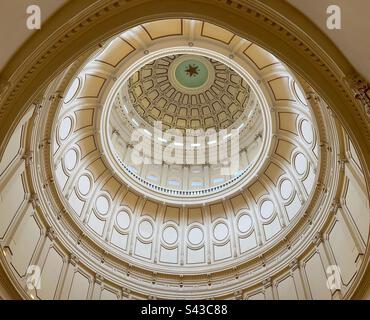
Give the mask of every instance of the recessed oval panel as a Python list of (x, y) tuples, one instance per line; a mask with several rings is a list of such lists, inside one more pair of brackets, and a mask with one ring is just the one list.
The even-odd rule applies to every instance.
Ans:
[(281, 183), (280, 188), (281, 197), (285, 200), (289, 199), (291, 196), (293, 191), (293, 187), (291, 181), (287, 179), (286, 179)]
[(62, 120), (62, 121), (59, 128), (59, 137), (61, 140), (65, 140), (69, 135), (71, 131), (72, 127), (72, 119), (69, 117), (67, 117)]
[(147, 239), (151, 237), (153, 233), (153, 227), (151, 223), (149, 221), (145, 220), (141, 222), (139, 226), (139, 233), (143, 238)]
[(307, 160), (305, 156), (301, 153), (298, 153), (294, 160), (294, 165), (297, 172), (297, 173), (301, 175), (305, 173), (307, 169)]
[(79, 178), (78, 183), (78, 188), (81, 194), (83, 195), (87, 195), (89, 193), (91, 186), (91, 182), (88, 176), (84, 175), (83, 175)]
[(306, 120), (303, 120), (301, 124), (301, 129), (302, 135), (305, 141), (310, 144), (313, 142), (313, 132), (311, 124)]
[(225, 240), (227, 238), (229, 231), (229, 229), (227, 225), (223, 223), (219, 223), (215, 226), (214, 231), (214, 236), (216, 240), (221, 241)]
[(196, 245), (200, 244), (203, 240), (203, 232), (199, 227), (195, 227), (191, 229), (188, 234), (188, 239), (191, 244)]
[(168, 226), (170, 227), (166, 227), (163, 232), (163, 240), (168, 244), (173, 244), (177, 241), (178, 237), (178, 233), (176, 229), (172, 226)]
[(304, 94), (296, 82), (294, 80), (294, 87), (297, 97), (300, 101), (300, 102), (306, 106), (307, 106), (307, 102)]
[(73, 99), (76, 94), (80, 84), (80, 82), (79, 78), (76, 78), (72, 83), (67, 92), (65, 96), (64, 103), (68, 103)]
[(64, 160), (65, 167), (70, 171), (74, 169), (77, 163), (77, 154), (76, 150), (72, 149), (69, 149), (65, 155)]
[(260, 208), (260, 213), (263, 219), (269, 219), (272, 215), (274, 211), (274, 205), (272, 201), (270, 200), (265, 200), (262, 204)]
[(99, 196), (96, 201), (96, 209), (98, 212), (99, 213), (103, 215), (107, 214), (109, 210), (109, 203), (108, 199), (104, 196)]
[(129, 227), (131, 219), (129, 214), (127, 212), (123, 211), (122, 211), (118, 213), (116, 218), (117, 224), (121, 229), (127, 229)]
[(251, 218), (248, 214), (243, 214), (245, 215), (240, 216), (239, 220), (238, 218), (238, 223), (237, 223), (239, 231), (242, 233), (247, 233), (245, 232), (249, 231), (252, 226), (253, 222)]

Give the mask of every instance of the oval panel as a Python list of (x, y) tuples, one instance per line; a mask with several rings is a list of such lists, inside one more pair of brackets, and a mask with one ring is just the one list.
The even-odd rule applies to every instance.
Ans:
[(301, 129), (302, 135), (305, 141), (310, 144), (313, 142), (313, 132), (311, 124), (306, 120), (303, 120), (301, 123)]
[(75, 78), (75, 79), (72, 83), (72, 84), (69, 88), (65, 96), (64, 103), (68, 103), (73, 99), (76, 94), (80, 84), (80, 82), (79, 78)]
[(307, 160), (305, 156), (301, 153), (298, 153), (295, 158), (294, 161), (294, 165), (297, 172), (297, 173), (301, 175), (305, 173), (307, 169)]
[(196, 245), (200, 244), (203, 240), (204, 234), (203, 236), (203, 232), (199, 227), (195, 227), (191, 229), (188, 234), (188, 239), (191, 244)]
[(294, 83), (294, 87), (297, 97), (302, 104), (306, 106), (307, 106), (307, 103), (306, 98), (304, 94), (296, 82), (295, 80)]
[(163, 232), (163, 240), (168, 244), (173, 244), (177, 241), (178, 237), (178, 233), (176, 229), (172, 226), (169, 226), (165, 228)]
[(107, 214), (109, 210), (109, 203), (108, 199), (104, 196), (99, 196), (96, 201), (96, 209), (98, 212), (99, 213), (103, 215)]
[(77, 161), (77, 155), (78, 157), (76, 150), (72, 149), (69, 149), (65, 155), (64, 159), (64, 163), (66, 168), (71, 171), (72, 170), (76, 167)]
[(218, 223), (215, 227), (213, 231), (214, 231), (214, 236), (216, 240), (221, 241), (225, 240), (227, 237), (229, 233), (229, 229), (227, 225), (224, 223)]
[(239, 217), (237, 225), (238, 225), (238, 228), (241, 233), (245, 233), (251, 229), (253, 223), (252, 219), (248, 214), (244, 214)]
[(83, 175), (79, 178), (78, 183), (78, 188), (81, 194), (83, 195), (87, 195), (89, 192), (91, 188), (91, 182), (88, 176), (84, 175)]
[(62, 120), (62, 121), (59, 128), (59, 137), (61, 140), (65, 140), (69, 135), (71, 131), (72, 127), (72, 119), (69, 117), (67, 117)]
[(274, 211), (274, 205), (272, 201), (270, 200), (265, 200), (262, 204), (260, 208), (260, 213), (263, 219), (269, 219), (272, 215)]
[(147, 239), (151, 237), (153, 233), (153, 227), (151, 223), (147, 220), (143, 220), (139, 225), (139, 233), (143, 238)]
[(281, 197), (285, 200), (289, 199), (291, 196), (293, 191), (293, 187), (291, 181), (287, 179), (286, 179), (281, 183), (280, 187), (280, 191)]
[(121, 229), (126, 229), (130, 226), (130, 222), (131, 220), (130, 216), (127, 212), (123, 211), (122, 211), (118, 213), (116, 218), (117, 224)]

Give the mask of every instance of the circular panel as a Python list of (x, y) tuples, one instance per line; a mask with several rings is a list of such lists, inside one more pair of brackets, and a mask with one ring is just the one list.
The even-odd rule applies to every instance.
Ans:
[(274, 211), (274, 205), (272, 201), (270, 200), (265, 200), (262, 204), (260, 210), (261, 210), (260, 213), (263, 219), (269, 219), (272, 215)]
[(127, 212), (123, 211), (122, 211), (118, 213), (116, 219), (118, 226), (123, 229), (127, 229), (129, 227), (130, 223), (130, 216)]
[(241, 216), (240, 217), (237, 224), (238, 226), (239, 231), (242, 233), (246, 233), (252, 226), (252, 222), (253, 224), (251, 217), (247, 214), (245, 214)]
[(73, 82), (69, 89), (68, 90), (65, 96), (64, 103), (67, 103), (71, 101), (77, 92), (77, 91), (79, 87), (80, 82), (79, 78), (76, 78)]
[(313, 142), (313, 132), (311, 124), (306, 120), (303, 120), (301, 124), (301, 127), (302, 135), (305, 141), (310, 144)]
[(153, 233), (153, 228), (152, 224), (147, 220), (143, 220), (139, 225), (139, 232), (142, 237), (146, 239), (151, 237)]
[(96, 201), (96, 208), (98, 212), (99, 213), (103, 215), (107, 214), (109, 209), (109, 203), (108, 199), (104, 196), (99, 196)]
[(223, 223), (219, 223), (215, 226), (214, 231), (214, 236), (216, 240), (221, 241), (226, 239), (228, 235), (229, 231), (229, 229), (227, 225)]
[(295, 170), (296, 168), (297, 173), (301, 174), (301, 175), (305, 173), (307, 169), (307, 160), (305, 156), (301, 153), (298, 153), (294, 160)]
[(178, 236), (178, 232), (177, 231), (174, 227), (170, 226), (168, 227), (166, 227), (163, 232), (163, 239), (166, 243), (170, 244), (174, 244), (177, 240)]
[(198, 88), (202, 86), (206, 82), (208, 78), (208, 70), (206, 66), (202, 62), (195, 58), (191, 58), (181, 62), (177, 67), (175, 71), (175, 75), (176, 79), (183, 87), (188, 88)]
[(293, 187), (291, 181), (287, 179), (286, 179), (281, 183), (280, 188), (280, 192), (283, 199), (285, 200), (289, 199), (293, 191)]
[(196, 245), (200, 244), (203, 240), (203, 232), (199, 227), (195, 227), (191, 229), (188, 234), (188, 239), (191, 244)]
[(91, 186), (91, 182), (88, 176), (84, 175), (83, 175), (79, 178), (78, 183), (78, 188), (81, 194), (83, 195), (87, 195), (89, 193)]
[(60, 125), (59, 132), (59, 137), (61, 140), (65, 140), (67, 138), (71, 131), (72, 125), (72, 121), (70, 117), (67, 117), (63, 119)]
[(69, 170), (73, 170), (75, 167), (77, 163), (77, 154), (76, 150), (72, 149), (69, 149), (65, 155), (64, 160), (65, 167)]

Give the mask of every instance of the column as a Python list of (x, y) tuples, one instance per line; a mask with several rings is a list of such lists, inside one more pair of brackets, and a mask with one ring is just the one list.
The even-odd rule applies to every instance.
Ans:
[(168, 169), (168, 165), (167, 164), (163, 164), (161, 168), (163, 169), (161, 171), (160, 182), (162, 186), (167, 186)]
[[(316, 247), (316, 252), (318, 252), (319, 253), (324, 266), (325, 272), (328, 277), (327, 271), (330, 266), (335, 265), (337, 265), (335, 261), (331, 259), (331, 257), (328, 253), (327, 245), (323, 236), (321, 233), (317, 233), (313, 241)], [(339, 289), (330, 290), (332, 295), (333, 300), (334, 299), (340, 299), (342, 295), (341, 293), (341, 289), (337, 288)]]
[(92, 293), (91, 299), (94, 300), (100, 300), (102, 291), (103, 291), (104, 285), (104, 278), (102, 275), (98, 274), (96, 274), (94, 278), (93, 288)]
[(210, 166), (209, 164), (205, 164), (203, 167), (204, 171), (204, 188), (209, 188), (210, 184), (209, 174)]
[(265, 300), (274, 300), (274, 295), (273, 291), (271, 278), (268, 278), (262, 282), (264, 289)]
[(69, 292), (71, 287), (74, 275), (78, 268), (78, 265), (79, 261), (78, 257), (73, 254), (71, 254), (69, 258), (69, 263), (67, 269), (66, 275), (64, 279), (63, 284), (61, 295), (61, 300), (67, 300), (69, 296)]
[(189, 168), (190, 166), (188, 165), (184, 165), (183, 168), (183, 178), (182, 185), (184, 190), (185, 188), (185, 190), (189, 189), (188, 181), (189, 175)]
[(295, 285), (297, 291), (297, 295), (299, 300), (304, 300), (309, 299), (308, 295), (306, 294), (306, 290), (304, 286), (304, 282), (301, 275), (301, 270), (298, 259), (295, 259), (289, 264), (290, 268), (290, 274), (292, 275)]

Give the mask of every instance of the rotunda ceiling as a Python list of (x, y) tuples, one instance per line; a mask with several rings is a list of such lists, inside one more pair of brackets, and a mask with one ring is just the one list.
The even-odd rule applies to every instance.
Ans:
[[(245, 45), (244, 53), (232, 59), (221, 54), (223, 47), (216, 39), (214, 46), (209, 46), (209, 37), (203, 43), (200, 35), (198, 47), (185, 48), (176, 43), (172, 46), (165, 36), (148, 42), (146, 52), (130, 47), (130, 53), (115, 67), (107, 59), (123, 53), (114, 43), (133, 43), (133, 32), (128, 32), (112, 41), (86, 65), (72, 83), (57, 117), (58, 129), (54, 146), (54, 160), (56, 180), (74, 218), (89, 235), (122, 259), (146, 268), (164, 271), (192, 273), (194, 266), (215, 270), (240, 263), (277, 243), (274, 239), (291, 229), (308, 204), (316, 178), (318, 155), (317, 135), (310, 110), (298, 84), (290, 71), (267, 52), (260, 48), (248, 52), (253, 44), (238, 40), (238, 46)], [(235, 150), (225, 156), (238, 164), (225, 174), (219, 164), (199, 163), (132, 163), (132, 155), (135, 148), (132, 134), (139, 130), (150, 142), (149, 149), (156, 143), (160, 154), (172, 143), (165, 135), (156, 138), (152, 122), (160, 120), (171, 128), (217, 128), (219, 132), (215, 145), (230, 144), (226, 151)], [(183, 150), (187, 152), (203, 149), (201, 143), (192, 143)], [(268, 72), (260, 69), (262, 61), (267, 64)], [(115, 74), (111, 81), (107, 77), (107, 73)], [(250, 63), (254, 54), (258, 62)], [(185, 25), (194, 21), (181, 20)], [(135, 40), (141, 34), (136, 29)], [(154, 243), (161, 246), (154, 251)], [(221, 132), (225, 128), (234, 130)], [(210, 147), (206, 142), (208, 155)]]
[[(198, 48), (193, 48), (190, 55), (187, 50), (181, 49), (184, 54), (170, 54), (179, 52), (179, 48), (167, 48), (163, 56), (151, 59), (149, 53), (141, 64), (138, 60), (134, 73), (126, 75), (126, 80), (120, 82), (109, 118), (110, 125), (114, 134), (109, 145), (110, 151), (127, 177), (149, 192), (156, 190), (154, 196), (164, 195), (164, 201), (174, 201), (181, 204), (185, 197), (194, 202), (196, 196), (203, 195), (197, 200), (203, 203), (216, 200), (209, 194), (217, 194), (221, 198), (221, 191), (227, 189), (229, 193), (231, 185), (235, 185), (248, 175), (252, 175), (256, 160), (263, 154), (262, 145), (269, 146), (264, 142), (269, 139), (265, 129), (268, 116), (267, 108), (262, 106), (261, 93), (256, 94), (257, 88), (252, 89), (248, 79), (248, 74), (241, 68), (237, 73), (233, 68), (236, 64), (212, 52)], [(198, 62), (207, 67), (207, 78), (199, 87), (187, 88), (180, 84), (175, 75), (180, 67), (186, 77), (195, 77), (186, 74), (190, 61), (196, 68)], [(150, 144), (138, 150), (133, 142), (139, 136)], [(146, 163), (143, 168), (133, 160), (140, 151), (140, 156)], [(248, 157), (241, 155), (248, 149)], [(203, 174), (204, 170), (208, 171), (207, 178)]]
[[(93, 53), (88, 52), (52, 81), (43, 93), (42, 107), (37, 104), (14, 134), (11, 146), (20, 145), (16, 153), (6, 150), (4, 159), (19, 159), (16, 165), (7, 170), (7, 163), (0, 163), (8, 179), (10, 172), (15, 178), (3, 199), (18, 198), (20, 212), (13, 205), (10, 210), (17, 213), (14, 219), (6, 212), (2, 232), (7, 228), (15, 239), (6, 235), (7, 246), (2, 248), (19, 275), (24, 274), (29, 261), (45, 266), (42, 272), (56, 278), (55, 265), (40, 262), (54, 255), (60, 262), (64, 287), (57, 290), (68, 293), (76, 276), (101, 287), (111, 286), (122, 292), (133, 292), (134, 297), (201, 298), (207, 296), (228, 298), (243, 295), (240, 291), (248, 288), (248, 295), (264, 294), (268, 285), (271, 294), (278, 292), (282, 282), (291, 281), (289, 288), (295, 288), (295, 276), (302, 276), (300, 294), (311, 291), (310, 284), (317, 283), (315, 296), (331, 296), (330, 290), (322, 289), (325, 284), (308, 278), (319, 273), (325, 278), (325, 267), (337, 259), (337, 244), (347, 243), (344, 255), (355, 256), (352, 262), (357, 266), (362, 254), (360, 241), (368, 238), (368, 219), (359, 208), (364, 202), (363, 184), (360, 180), (361, 167), (350, 140), (326, 104), (309, 85), (269, 52), (232, 32), (207, 22), (188, 19), (175, 18), (144, 23), (113, 37)], [(216, 139), (178, 143), (163, 132), (156, 136), (154, 123), (158, 120), (165, 125), (164, 129), (216, 129)], [(149, 162), (170, 149), (192, 154), (204, 149), (207, 156), (216, 154), (218, 163), (171, 163), (163, 158), (159, 163)], [(132, 161), (139, 141), (134, 139), (136, 133), (150, 142), (139, 154), (142, 162)], [(8, 228), (9, 223), (23, 219), (31, 237), (23, 237), (23, 229)], [(345, 283), (349, 283), (357, 271), (344, 262)], [(356, 221), (347, 231), (355, 242), (342, 241), (344, 223)], [(226, 155), (213, 150), (226, 143)], [(29, 254), (22, 261), (14, 251)], [(87, 283), (86, 293), (96, 291)], [(77, 280), (72, 286), (78, 286), (83, 281)], [(27, 250), (34, 245), (37, 251)], [(346, 156), (352, 161), (348, 167)]]
[(251, 88), (239, 74), (223, 63), (213, 59), (198, 55), (184, 55), (165, 56), (147, 64), (131, 76), (128, 82), (129, 97), (133, 107), (140, 117), (152, 126), (155, 121), (162, 121), (164, 129), (173, 128), (182, 130), (189, 129), (206, 129), (213, 128), (217, 130), (226, 128), (233, 124), (242, 114), (250, 111), (248, 104)]

